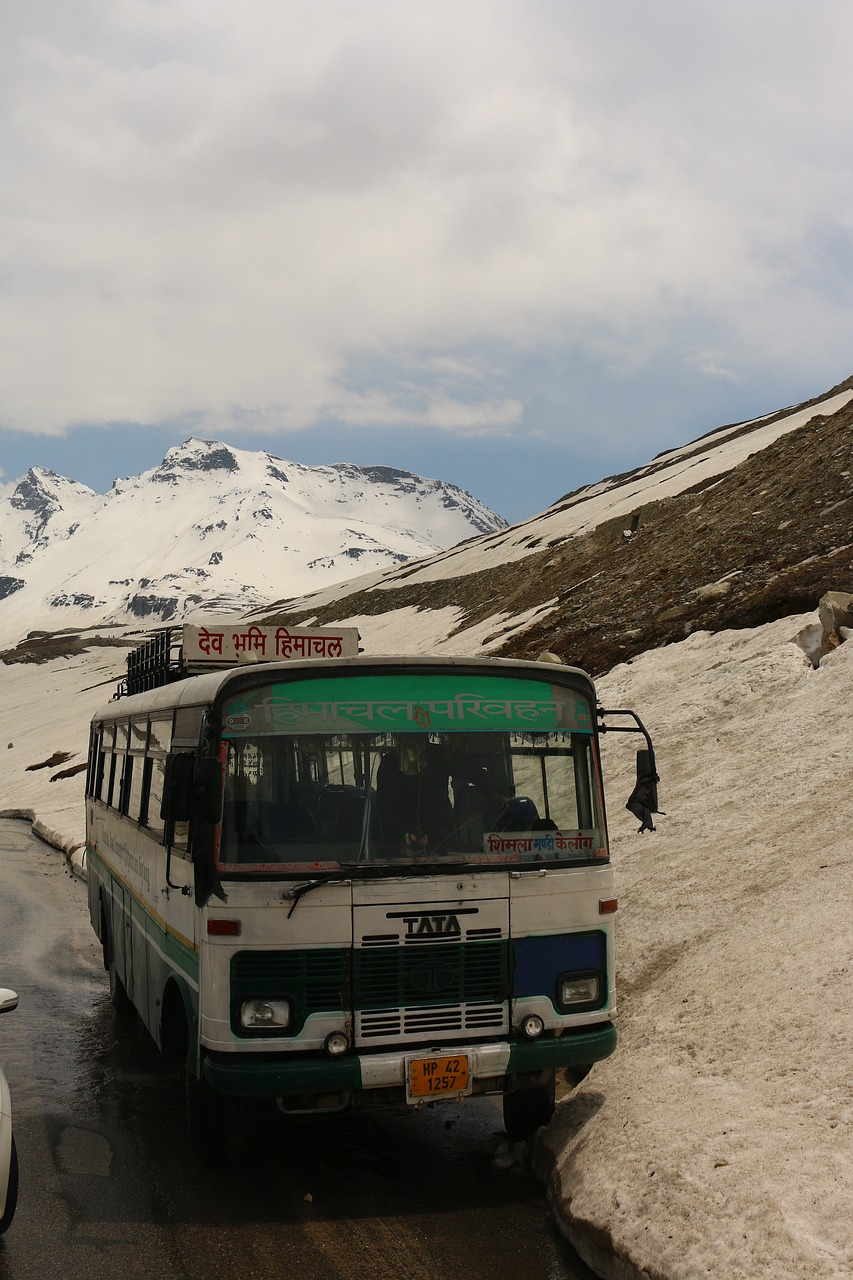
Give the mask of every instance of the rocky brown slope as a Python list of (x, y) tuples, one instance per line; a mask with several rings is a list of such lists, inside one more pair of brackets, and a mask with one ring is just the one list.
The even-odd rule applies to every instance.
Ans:
[(723, 474), (675, 496), (639, 507), (630, 515), (533, 553), (524, 559), (460, 577), (359, 591), (321, 609), (307, 601), (278, 611), (268, 619), (293, 625), (310, 617), (326, 623), (408, 607), (429, 610), (456, 606), (461, 612), (457, 632), (498, 615), (516, 616), (540, 608), (541, 618), (489, 651), (501, 657), (533, 657), (547, 648), (596, 675), (647, 649), (677, 641), (694, 631), (744, 627), (812, 609), (827, 590), (853, 591), (853, 400), (837, 413), (814, 418)]

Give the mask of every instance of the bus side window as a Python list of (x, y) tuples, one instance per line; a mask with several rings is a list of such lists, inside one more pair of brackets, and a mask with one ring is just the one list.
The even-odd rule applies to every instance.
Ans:
[(97, 762), (100, 752), (100, 744), (102, 727), (93, 725), (90, 728), (88, 758), (85, 792), (86, 797), (93, 796), (95, 789), (95, 779), (97, 771)]
[(127, 762), (129, 769), (129, 786), (127, 790), (124, 812), (132, 820), (140, 822), (144, 820), (142, 804), (144, 795), (145, 772), (144, 761), (148, 735), (148, 719), (131, 720)]
[(113, 724), (101, 727), (100, 744), (94, 792), (94, 797), (109, 804), (114, 770), (114, 747), (115, 731)]
[(91, 798), (102, 799), (107, 753), (112, 751), (113, 731), (111, 727), (101, 725), (92, 731), (87, 793)]
[(116, 785), (116, 776), (118, 764), (118, 758), (114, 751), (110, 754), (109, 761), (109, 774), (107, 792), (105, 799), (108, 806), (115, 807)]
[[(204, 711), (204, 706), (178, 707), (174, 714), (174, 721), (170, 749), (173, 752), (185, 750), (195, 752), (198, 746)], [(173, 852), (178, 856), (188, 858), (189, 826), (188, 822), (174, 822), (172, 830), (171, 845)]]
[[(190, 825), (188, 821), (172, 821), (170, 825), (171, 832), (170, 845), (173, 853), (178, 856), (189, 859), (189, 835)], [(188, 755), (195, 754), (188, 752), (180, 752)]]
[(127, 814), (133, 758), (127, 754), (129, 727), (127, 723), (116, 724), (115, 763), (114, 784), (111, 797), (111, 804), (118, 809), (120, 813)]
[(122, 770), (119, 791), (119, 812), (126, 817), (129, 812), (132, 772), (133, 774), (134, 757), (129, 755), (121, 756)]
[(97, 753), (94, 776), (92, 787), (92, 793), (96, 798), (100, 798), (102, 793), (104, 778), (106, 757), (103, 738), (104, 738), (104, 731), (102, 728), (98, 736)]
[(164, 832), (164, 823), (160, 816), (165, 772), (165, 758), (170, 746), (171, 730), (171, 717), (163, 717), (150, 720), (143, 786), (142, 805), (140, 813), (140, 822), (148, 827), (151, 832), (161, 837)]

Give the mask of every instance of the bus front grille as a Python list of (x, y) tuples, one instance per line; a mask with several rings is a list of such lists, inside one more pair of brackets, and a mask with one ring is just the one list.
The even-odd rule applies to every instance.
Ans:
[(366, 1010), (357, 1015), (356, 1034), (358, 1040), (365, 1041), (381, 1038), (395, 1039), (404, 1038), (422, 1039), (437, 1035), (460, 1034), (477, 1035), (506, 1030), (507, 1008), (501, 1004), (473, 1004), (462, 1006), (441, 1006), (378, 1011)]
[(355, 1009), (406, 1008), (427, 1005), (460, 1005), (476, 1002), (502, 1002), (509, 994), (509, 954), (507, 944), (500, 940), (478, 943), (435, 944), (424, 950), (393, 947), (355, 950), (353, 956), (353, 992)]
[(427, 949), (388, 947), (357, 948), (353, 954), (353, 981), (356, 1043), (387, 1043), (401, 1039), (424, 1040), (435, 1036), (452, 1037), (492, 1034), (509, 1029), (510, 954), (506, 940), (432, 945)]

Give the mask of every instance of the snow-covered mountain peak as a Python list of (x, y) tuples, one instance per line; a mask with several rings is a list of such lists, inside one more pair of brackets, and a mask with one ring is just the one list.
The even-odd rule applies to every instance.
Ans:
[(17, 566), (28, 562), (41, 553), (54, 537), (68, 538), (76, 531), (82, 520), (87, 519), (102, 502), (102, 497), (83, 484), (58, 475), (49, 469), (36, 466), (28, 471), (5, 502), (0, 504), (0, 568), (10, 562)]
[(61, 476), (46, 468), (35, 466), (30, 469), (17, 485), (10, 499), (10, 504), (14, 509), (28, 512), (36, 516), (46, 519), (56, 511), (79, 498), (92, 499), (97, 497), (93, 490), (81, 483)]
[(213, 472), (232, 473), (240, 469), (237, 452), (218, 442), (192, 437), (179, 446), (174, 447), (168, 451), (159, 467), (148, 475), (156, 482), (175, 483), (180, 473)]
[(354, 573), (382, 571), (447, 548), (478, 533), (500, 531), (507, 522), (457, 487), (384, 466), (358, 467), (348, 463), (316, 468), (194, 437), (169, 450), (157, 468), (115, 482), (106, 496), (42, 468), (32, 468), (9, 497), (0, 500), (0, 636), (37, 627), (46, 629), (139, 618), (167, 623), (201, 611), (240, 612), (350, 578)]

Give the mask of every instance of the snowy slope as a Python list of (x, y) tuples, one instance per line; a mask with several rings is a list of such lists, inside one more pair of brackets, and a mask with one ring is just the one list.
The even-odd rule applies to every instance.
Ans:
[(125, 620), (171, 621), (195, 610), (241, 612), (264, 601), (419, 557), (505, 525), (501, 518), (455, 486), (384, 467), (360, 468), (344, 464), (313, 468), (195, 438), (169, 452), (160, 466), (139, 476), (117, 481), (106, 496), (40, 468), (32, 469), (10, 497), (0, 500), (0, 635), (7, 639), (35, 627), (47, 629)]

